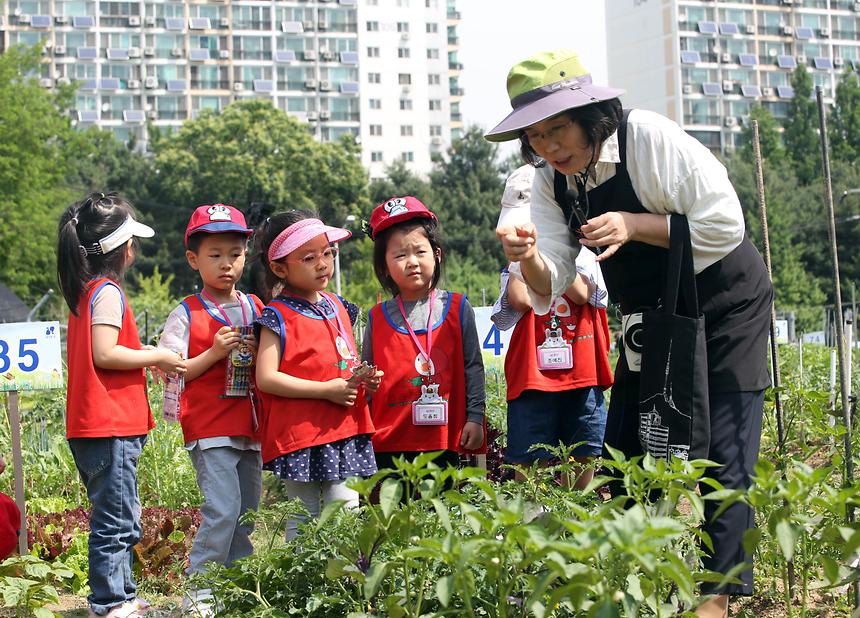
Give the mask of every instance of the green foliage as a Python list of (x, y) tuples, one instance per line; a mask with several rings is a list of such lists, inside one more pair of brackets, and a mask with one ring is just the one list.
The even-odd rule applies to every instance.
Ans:
[(147, 340), (158, 329), (162, 327), (169, 313), (178, 305), (179, 300), (171, 294), (171, 284), (175, 276), (171, 273), (165, 277), (161, 274), (159, 267), (155, 266), (151, 275), (147, 276), (137, 273), (132, 279), (133, 285), (129, 294), (129, 304), (133, 309), (140, 333), (141, 341), (145, 343), (151, 343)]
[[(367, 506), (344, 512), (341, 501), (327, 505), (317, 522), (310, 522), (296, 542), (262, 551), (231, 568), (210, 574), (212, 584), (224, 616), (304, 615), (309, 616), (413, 616), (436, 615), (534, 616), (674, 615), (696, 602), (696, 581), (712, 578), (699, 567), (693, 529), (701, 519), (702, 499), (691, 489), (708, 466), (703, 462), (680, 462), (628, 461), (616, 452), (608, 465), (627, 476), (634, 506), (624, 509), (621, 499), (602, 503), (594, 493), (572, 492), (554, 483), (554, 474), (570, 470), (570, 463), (538, 472), (532, 488), (519, 484), (500, 486), (485, 481), (477, 468), (441, 470), (432, 463), (433, 453), (425, 454), (410, 463), (398, 461), (392, 478), (384, 470), (371, 479), (352, 482)], [(669, 518), (681, 496), (694, 506), (690, 517)], [(656, 504), (647, 499), (653, 486), (668, 489)], [(374, 487), (381, 482), (378, 505), (367, 502)], [(292, 507), (279, 504), (277, 513), (286, 516)]]
[(794, 95), (789, 106), (783, 137), (788, 157), (793, 162), (796, 175), (802, 185), (808, 185), (816, 178), (820, 168), (820, 146), (818, 136), (818, 115), (815, 101), (812, 97), (813, 92), (811, 75), (805, 64), (800, 64), (792, 75), (791, 84), (794, 89)]
[(60, 561), (49, 563), (31, 555), (9, 557), (0, 564), (0, 595), (3, 601), (3, 607), (14, 608), (16, 617), (34, 616), (36, 618), (60, 618), (60, 615), (46, 608), (50, 604), (55, 604), (59, 602), (58, 588), (73, 576), (73, 572)]
[(753, 141), (752, 121), (757, 121), (759, 126), (759, 140), (762, 159), (773, 165), (777, 165), (784, 161), (785, 151), (780, 136), (778, 123), (768, 109), (759, 104), (750, 106), (750, 122), (743, 127), (743, 145), (739, 154), (746, 162), (753, 162), (754, 156), (752, 145)]
[(833, 107), (828, 126), (830, 143), (833, 158), (849, 162), (856, 162), (860, 157), (860, 84), (856, 73), (846, 70), (840, 78), (836, 88), (835, 103)]
[(69, 121), (62, 113), (71, 100), (68, 88), (54, 94), (39, 87), (35, 77), (40, 61), (40, 50), (13, 47), (0, 54), (0, 221), (0, 280), (27, 301), (34, 301), (50, 287), (56, 287), (54, 252), (57, 222), (61, 209), (74, 198), (74, 192), (67, 188), (65, 179), (76, 138)]

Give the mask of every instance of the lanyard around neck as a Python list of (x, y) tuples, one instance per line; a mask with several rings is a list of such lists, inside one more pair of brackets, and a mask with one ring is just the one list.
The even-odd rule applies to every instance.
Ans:
[[(344, 326), (337, 307), (331, 298), (324, 292), (319, 293), (333, 311), (336, 321), (336, 327), (337, 332), (344, 341), (349, 350), (350, 354), (353, 359), (357, 358), (357, 354), (352, 342), (352, 340)], [(330, 326), (334, 326), (330, 318), (325, 315), (314, 303), (309, 303), (312, 310), (318, 315)]]
[(419, 351), (424, 357), (428, 365), (432, 367), (430, 360), (430, 356), (432, 349), (432, 313), (435, 297), (435, 290), (431, 290), (429, 298), (427, 332), (426, 340), (427, 342), (426, 350), (421, 344), (417, 336), (407, 318), (402, 298), (398, 295), (397, 300), (399, 308), (407, 329), (412, 339)]
[[(233, 327), (234, 325), (222, 305), (215, 300), (204, 288), (201, 293), (208, 301), (210, 301), (221, 315), (228, 326)], [(236, 291), (237, 300), (240, 306), (242, 313), (242, 326), (248, 326), (248, 320), (244, 302), (241, 293)]]

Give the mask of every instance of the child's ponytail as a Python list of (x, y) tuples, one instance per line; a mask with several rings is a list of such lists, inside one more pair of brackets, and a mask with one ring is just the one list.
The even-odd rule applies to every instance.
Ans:
[(86, 247), (91, 247), (120, 227), (134, 212), (132, 206), (116, 193), (92, 193), (82, 200), (69, 206), (61, 216), (58, 231), (57, 260), (58, 281), (64, 297), (72, 313), (76, 315), (79, 302), (86, 285), (91, 279), (102, 276), (118, 281), (122, 279), (127, 265), (125, 243), (105, 254), (88, 253)]

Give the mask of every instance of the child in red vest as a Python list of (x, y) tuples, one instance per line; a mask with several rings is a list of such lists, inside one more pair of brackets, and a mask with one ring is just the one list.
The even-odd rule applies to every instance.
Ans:
[(377, 305), (370, 311), (362, 352), (363, 360), (376, 365), (385, 373), (385, 379), (371, 399), (372, 418), (377, 431), (372, 440), (379, 468), (393, 468), (392, 460), (400, 455), (410, 459), (421, 452), (441, 450), (445, 452), (435, 462), (442, 466), (457, 465), (460, 453), (484, 452), (485, 420), (485, 386), (483, 362), (476, 331), (474, 311), (464, 296), (437, 288), (442, 272), (445, 255), (440, 243), (436, 215), (415, 197), (408, 196), (391, 199), (375, 208), (369, 221), (369, 234), (374, 243), (374, 269), (380, 283), (394, 297)]
[(72, 453), (92, 506), (89, 541), (89, 615), (119, 618), (142, 615), (148, 604), (136, 596), (136, 585), (132, 573), (133, 546), (140, 540), (140, 507), (137, 484), (137, 462), (153, 422), (147, 398), (144, 367), (153, 366), (165, 372), (184, 373), (185, 361), (175, 352), (141, 345), (134, 317), (119, 283), (136, 255), (135, 237), (153, 237), (152, 229), (135, 221), (131, 205), (115, 193), (94, 193), (66, 209), (60, 220), (58, 235), (58, 275), (63, 294), (70, 309), (67, 340), (68, 372), (66, 431)]
[[(181, 354), (189, 360), (178, 406), (185, 445), (196, 471), (197, 481), (204, 499), (201, 510), (202, 520), (190, 552), (188, 573), (201, 572), (209, 562), (230, 566), (237, 559), (251, 554), (253, 550), (249, 536), (254, 526), (238, 521), (246, 511), (258, 507), (261, 490), (261, 463), (256, 417), (250, 380), (256, 348), (251, 328), (263, 305), (259, 299), (239, 292), (235, 287), (244, 270), (248, 237), (251, 233), (241, 212), (232, 206), (216, 204), (200, 206), (193, 212), (185, 232), (186, 257), (190, 266), (199, 273), (203, 285), (201, 291), (184, 299), (168, 317), (158, 346)], [(208, 590), (189, 591), (185, 606), (193, 604), (198, 613), (206, 613)], [(176, 392), (166, 395), (167, 408), (175, 402)]]
[[(519, 277), (503, 273), (501, 291), (492, 319), (500, 329), (506, 330), (515, 324), (505, 362), (508, 405), (506, 463), (527, 465), (550, 460), (550, 453), (543, 449), (531, 449), (537, 444), (577, 446), (572, 453), (581, 464), (601, 454), (607, 414), (603, 391), (613, 384), (612, 374), (608, 359), (609, 335), (605, 306), (606, 290), (597, 264), (591, 252), (583, 249), (576, 260), (578, 277), (563, 295), (555, 299), (547, 315), (536, 315), (532, 309), (526, 285)], [(534, 173), (534, 167), (524, 166), (513, 173), (506, 183), (499, 225), (529, 220), (531, 186)], [(586, 488), (594, 474), (591, 469), (579, 474), (575, 487)]]
[[(21, 525), (21, 514), (14, 500), (9, 496), (0, 491), (0, 561), (11, 555), (17, 548)], [(0, 474), (3, 473), (6, 467), (5, 460), (0, 455)]]
[[(317, 517), (323, 504), (340, 499), (352, 507), (358, 504), (358, 493), (346, 487), (346, 478), (371, 476), (377, 471), (370, 437), (374, 430), (365, 395), (379, 386), (381, 371), (364, 378), (361, 371), (353, 375), (359, 364), (351, 328), (359, 308), (339, 297), (324, 292), (332, 276), (338, 242), (351, 236), (348, 230), (327, 226), (309, 211), (295, 210), (271, 216), (256, 233), (255, 244), (265, 268), (267, 288), (281, 290), (259, 317), (260, 339), (256, 376), (262, 400), (263, 455), (264, 467), (282, 478), (290, 498), (299, 498), (311, 516)], [(300, 516), (287, 521), (286, 539), (295, 538)]]

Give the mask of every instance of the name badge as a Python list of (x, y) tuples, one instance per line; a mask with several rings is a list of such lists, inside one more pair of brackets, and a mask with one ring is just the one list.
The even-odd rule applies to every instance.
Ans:
[(422, 391), (420, 398), (412, 403), (412, 419), (414, 425), (446, 425), (448, 421), (448, 403), (438, 394), (439, 384), (428, 384), (421, 387)]
[(537, 356), (538, 368), (541, 370), (554, 370), (569, 369), (573, 367), (572, 345), (563, 339), (561, 326), (553, 329), (549, 328), (545, 330), (546, 338), (544, 342), (537, 347)]

